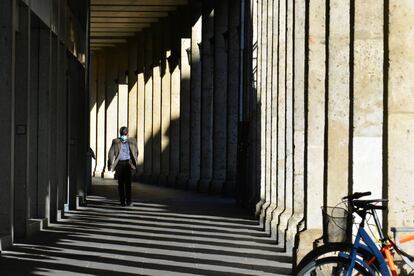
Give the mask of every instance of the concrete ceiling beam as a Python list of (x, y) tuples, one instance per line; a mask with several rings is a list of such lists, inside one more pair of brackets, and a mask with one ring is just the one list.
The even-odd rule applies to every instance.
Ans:
[(112, 27), (116, 28), (118, 27), (137, 28), (143, 28), (148, 27), (151, 25), (148, 23), (117, 23), (113, 22), (105, 23), (98, 23), (94, 22), (96, 23), (91, 23), (91, 27), (93, 28), (106, 27), (110, 28)]
[(91, 42), (90, 46), (91, 48), (100, 47), (115, 47), (116, 45), (117, 44), (111, 43), (94, 43), (92, 44)]
[(114, 18), (102, 17), (91, 17), (91, 23), (104, 23), (108, 22), (121, 23), (153, 23), (158, 21), (158, 18), (150, 18), (130, 17), (118, 17)]
[(96, 32), (91, 33), (91, 38), (109, 37), (130, 37), (135, 35), (135, 33), (133, 32), (98, 32), (94, 31)]
[(118, 38), (93, 38), (89, 40), (92, 44), (95, 43), (126, 43), (127, 41), (126, 39)]
[(91, 0), (91, 5), (151, 5), (155, 6), (164, 5), (186, 5), (188, 4), (188, 0)]
[(142, 30), (142, 28), (130, 28), (122, 27), (116, 28), (118, 27), (105, 28), (107, 27), (101, 28), (95, 28), (91, 27), (91, 35), (96, 32), (116, 32), (123, 33), (127, 32), (130, 33), (134, 33), (138, 32)]
[(107, 17), (111, 18), (118, 17), (138, 17), (147, 18), (160, 17), (164, 17), (168, 16), (168, 12), (159, 12), (155, 11), (153, 12), (149, 12), (141, 11), (143, 12), (125, 11), (91, 11), (91, 17)]
[(123, 11), (144, 12), (155, 12), (172, 11), (176, 10), (176, 6), (146, 6), (126, 5), (92, 5), (91, 7), (91, 11)]

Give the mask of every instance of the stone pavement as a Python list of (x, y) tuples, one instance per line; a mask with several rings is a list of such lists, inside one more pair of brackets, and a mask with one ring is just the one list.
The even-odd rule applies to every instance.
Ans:
[(256, 220), (249, 217), (244, 210), (237, 208), (231, 199), (209, 196), (186, 191), (135, 183), (133, 185), (134, 204), (130, 207), (122, 207), (118, 205), (116, 183), (112, 180), (94, 179), (93, 196), (88, 197), (88, 205), (66, 213), (64, 218), (50, 225), (31, 240), (18, 242), (10, 249), (2, 252), (0, 259), (0, 275), (119, 275), (123, 276), (132, 275), (287, 275), (291, 273), (291, 257), (282, 252), (261, 229)]

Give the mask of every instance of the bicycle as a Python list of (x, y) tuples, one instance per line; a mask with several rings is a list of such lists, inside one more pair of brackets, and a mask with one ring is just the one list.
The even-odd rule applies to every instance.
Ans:
[[(323, 275), (323, 271), (327, 271), (328, 275), (339, 273), (339, 271), (345, 275), (353, 275), (351, 271), (355, 270), (357, 275), (374, 275), (377, 273), (384, 275), (397, 275), (396, 269), (391, 252), (395, 251), (403, 257), (404, 262), (414, 269), (414, 258), (405, 252), (383, 233), (376, 210), (385, 210), (386, 206), (379, 206), (374, 204), (387, 202), (384, 200), (356, 200), (360, 198), (372, 194), (369, 192), (364, 193), (355, 193), (349, 196), (344, 197), (343, 200), (348, 200), (350, 214), (356, 213), (362, 218), (354, 243), (340, 242), (328, 243), (313, 250), (304, 257), (296, 269), (296, 275), (306, 275), (312, 271), (312, 275)], [(381, 246), (379, 250), (378, 248), (365, 230), (366, 216), (370, 213), (374, 218), (375, 224), (380, 235)], [(414, 233), (399, 239), (396, 238), (397, 244), (414, 240)], [(407, 231), (411, 231), (411, 228), (392, 228), (395, 238), (398, 232)], [(346, 216), (344, 221), (348, 221)]]

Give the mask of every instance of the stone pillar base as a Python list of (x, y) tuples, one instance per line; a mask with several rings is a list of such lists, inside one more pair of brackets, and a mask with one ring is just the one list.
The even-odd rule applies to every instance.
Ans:
[(159, 178), (159, 185), (166, 186), (168, 185), (168, 176), (166, 175), (160, 175)]
[(210, 185), (212, 180), (209, 178), (202, 178), (201, 180), (200, 178), (198, 185), (198, 189), (199, 191), (204, 193), (208, 193), (210, 189)]
[(265, 204), (262, 209), (263, 210), (261, 215), (260, 218), (259, 223), (263, 223), (263, 226), (266, 233), (271, 233), (271, 225), (273, 217), (273, 215), (272, 215), (276, 208), (277, 207), (275, 203), (270, 203), (272, 204)]
[(64, 210), (58, 210), (57, 215), (57, 220), (60, 221), (64, 219), (65, 217), (65, 215)]
[(177, 187), (183, 189), (187, 189), (188, 187), (187, 188), (187, 183), (189, 179), (189, 176), (187, 175), (179, 175), (177, 178)]
[(194, 191), (198, 191), (199, 189), (199, 184), (200, 180), (198, 179), (190, 178), (187, 183), (187, 186), (189, 190)]
[(154, 185), (160, 185), (160, 176), (158, 175), (153, 176), (155, 175), (151, 176), (150, 183)]
[(79, 209), (77, 208), (87, 206), (87, 202), (83, 196), (79, 195), (77, 195), (76, 198), (76, 209)]
[(145, 174), (141, 176), (141, 181), (146, 184), (147, 184), (151, 183), (152, 179), (151, 175), (147, 175)]
[(97, 177), (101, 178), (105, 176), (104, 175), (105, 171), (101, 170), (95, 170), (93, 173), (93, 177)]
[(236, 181), (234, 180), (230, 180), (232, 181), (227, 180), (226, 183), (226, 185), (224, 187), (224, 195), (226, 196), (230, 196), (234, 197), (236, 193)]
[(295, 257), (296, 261), (294, 264), (294, 266), (298, 264), (302, 259), (305, 255), (313, 249), (315, 245), (315, 240), (319, 239), (321, 238), (323, 233), (322, 229), (308, 229), (298, 234), (297, 241), (298, 245), (295, 251), (296, 251)]
[(177, 176), (175, 175), (172, 175), (168, 176), (168, 186), (172, 187), (176, 187), (177, 185)]
[(106, 171), (107, 172), (103, 172), (102, 175), (103, 178), (114, 179), (114, 174), (115, 174), (114, 172), (110, 172)]
[(37, 219), (33, 219), (33, 218), (27, 220), (26, 229), (26, 237), (29, 239), (34, 235), (44, 229), (48, 226), (48, 220), (45, 218)]
[(12, 237), (9, 235), (5, 235), (7, 236), (0, 236), (0, 252), (3, 251), (12, 246)]
[(302, 223), (303, 215), (301, 214), (296, 213), (290, 218), (288, 222), (288, 226), (286, 236), (286, 242), (287, 248), (286, 246), (286, 251), (290, 256), (294, 255), (295, 240), (298, 232), (299, 231), (303, 230), (304, 226), (304, 220)]
[(222, 194), (223, 192), (223, 188), (225, 184), (226, 181), (223, 179), (213, 179), (211, 182), (210, 188), (210, 192), (213, 194)]
[(264, 202), (265, 204), (265, 199), (262, 199), (256, 204), (255, 209), (255, 216), (258, 217), (260, 216), (262, 209)]

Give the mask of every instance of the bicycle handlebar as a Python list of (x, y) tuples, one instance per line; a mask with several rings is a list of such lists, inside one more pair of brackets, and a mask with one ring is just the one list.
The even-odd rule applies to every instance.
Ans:
[[(355, 207), (360, 208), (366, 210), (375, 210), (373, 209), (380, 210), (386, 210), (387, 208), (386, 203), (389, 201), (386, 199), (374, 199), (370, 200), (353, 200), (352, 202)], [(383, 205), (377, 205), (374, 203), (383, 203)]]
[(357, 199), (362, 197), (371, 195), (371, 192), (367, 191), (369, 192), (357, 192), (350, 195), (346, 196), (342, 198), (343, 200), (347, 199), (352, 200)]

